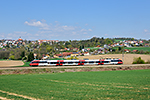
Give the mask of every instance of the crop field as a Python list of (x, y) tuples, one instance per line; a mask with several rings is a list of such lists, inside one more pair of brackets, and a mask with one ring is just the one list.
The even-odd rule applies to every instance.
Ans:
[(1, 75), (0, 78), (0, 99), (10, 99), (21, 100), (26, 99), (24, 100), (31, 99), (40, 99), (47, 100), (51, 99), (58, 100), (62, 100), (66, 99), (71, 100), (77, 99), (84, 100), (91, 99), (96, 100), (100, 99), (101, 100), (105, 100), (109, 99), (118, 100), (122, 99), (124, 100), (128, 99), (137, 100), (149, 100), (150, 98), (150, 70), (148, 69), (146, 70), (138, 70), (116, 71), (110, 71), (88, 72), (73, 72), (61, 73), (39, 74), (35, 74), (13, 75)]
[(150, 52), (150, 47), (125, 47), (125, 49), (128, 49), (132, 51), (135, 50), (141, 51), (141, 50)]

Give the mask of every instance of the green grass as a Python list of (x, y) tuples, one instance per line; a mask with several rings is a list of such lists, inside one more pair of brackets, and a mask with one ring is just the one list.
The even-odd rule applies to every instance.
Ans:
[(0, 61), (6, 61), (8, 59), (0, 59)]
[(31, 99), (27, 99), (26, 97), (26, 99), (22, 97), (12, 95), (8, 95), (10, 94), (0, 92), (0, 96), (3, 97), (7, 98), (8, 99), (23, 100), (29, 100)]
[(115, 42), (118, 42), (123, 41), (125, 40), (121, 40), (117, 39), (117, 41), (115, 38)]
[(64, 58), (52, 58), (49, 60), (67, 60)]
[(21, 67), (28, 67), (30, 63), (31, 62), (24, 62), (24, 65)]
[[(136, 50), (141, 51), (141, 50), (145, 51), (149, 51), (150, 53), (150, 47), (126, 47), (123, 49), (129, 49), (131, 51)], [(118, 47), (113, 47), (113, 49), (118, 49)]]
[(101, 48), (99, 47), (85, 47), (85, 49), (89, 49), (88, 48), (92, 50), (97, 50)]
[[(49, 100), (49, 99), (60, 100), (68, 99), (69, 100), (85, 100), (89, 99), (98, 100), (96, 99), (104, 100), (109, 99), (118, 100), (122, 99), (127, 100), (127, 99), (140, 100), (149, 100), (150, 98), (150, 71), (149, 69), (147, 70), (138, 70), (118, 71), (112, 71), (92, 72), (75, 72), (63, 73), (43, 74), (36, 74), (16, 75), (1, 75), (0, 78), (0, 90), (23, 95), (40, 99)], [(4, 94), (0, 93), (1, 98), (2, 97), (8, 97)], [(12, 99), (16, 98), (17, 97), (12, 97)], [(9, 98), (11, 98), (10, 95)]]

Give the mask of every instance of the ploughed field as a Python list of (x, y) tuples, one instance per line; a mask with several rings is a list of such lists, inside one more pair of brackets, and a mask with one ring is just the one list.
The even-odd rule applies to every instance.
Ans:
[(150, 61), (150, 55), (140, 54), (106, 54), (102, 55), (95, 55), (83, 56), (77, 57), (80, 59), (86, 59), (84, 58), (93, 59), (107, 58), (119, 58), (123, 60), (123, 64), (132, 64), (135, 57), (136, 58), (141, 57), (141, 60), (142, 58), (145, 62)]
[(98, 100), (96, 99), (104, 100), (109, 99), (118, 100), (122, 99), (127, 100), (125, 99), (142, 100), (149, 100), (150, 98), (150, 69), (146, 69), (148, 70), (137, 70), (115, 71), (110, 71), (88, 72), (75, 72), (59, 73), (39, 74), (35, 74), (13, 75), (0, 75), (0, 98), (20, 100), (27, 99), (42, 99), (47, 100), (51, 99), (58, 100), (69, 99), (67, 100), (81, 99), (85, 100), (89, 99)]
[(18, 60), (19, 61), (15, 60), (1, 60), (0, 63), (0, 67), (7, 67), (20, 66), (25, 64), (23, 62)]

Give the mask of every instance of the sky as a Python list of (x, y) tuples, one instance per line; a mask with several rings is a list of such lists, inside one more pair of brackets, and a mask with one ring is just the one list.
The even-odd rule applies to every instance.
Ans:
[(12, 39), (14, 40), (20, 38), (28, 40), (37, 40), (41, 39), (52, 40), (84, 40), (89, 39), (93, 37), (115, 38), (119, 38), (123, 37), (141, 39), (150, 39), (150, 0), (0, 0), (0, 39)]

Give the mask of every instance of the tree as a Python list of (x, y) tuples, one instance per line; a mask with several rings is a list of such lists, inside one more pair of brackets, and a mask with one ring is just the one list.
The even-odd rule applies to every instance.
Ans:
[(34, 60), (34, 55), (31, 51), (28, 56), (28, 61), (30, 61)]
[(25, 57), (25, 51), (22, 51), (21, 56), (21, 58)]
[(0, 51), (0, 59), (8, 59), (10, 54), (10, 52), (8, 51)]
[(120, 47), (118, 47), (118, 50), (121, 51), (123, 49)]
[(112, 40), (108, 38), (104, 40), (106, 42), (104, 43), (108, 45), (109, 44), (113, 44)]

